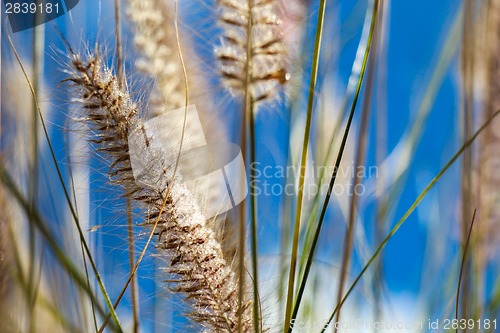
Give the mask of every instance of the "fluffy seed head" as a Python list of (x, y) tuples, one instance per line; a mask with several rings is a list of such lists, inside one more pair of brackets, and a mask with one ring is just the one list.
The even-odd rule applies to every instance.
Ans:
[[(156, 231), (159, 235), (157, 246), (158, 251), (170, 259), (169, 267), (165, 269), (171, 278), (167, 281), (172, 291), (182, 293), (192, 310), (188, 315), (203, 327), (203, 332), (237, 332), (238, 317), (242, 315), (242, 332), (248, 332), (252, 329), (251, 310), (248, 303), (239, 314), (237, 286), (235, 275), (222, 256), (221, 246), (211, 229), (205, 225), (205, 218), (188, 190), (175, 179), (168, 178), (169, 188), (155, 189), (142, 187), (136, 183), (132, 171), (129, 153), (128, 136), (131, 131), (142, 128), (143, 124), (138, 116), (138, 108), (127, 91), (121, 88), (111, 70), (105, 67), (98, 55), (91, 55), (85, 60), (74, 54), (71, 59), (71, 69), (68, 81), (72, 82), (78, 96), (75, 100), (81, 104), (84, 111), (83, 119), (96, 132), (93, 141), (98, 144), (99, 150), (109, 158), (111, 166), (109, 171), (110, 177), (114, 182), (123, 186), (126, 191), (126, 195), (134, 200), (147, 211), (145, 226), (159, 221)], [(146, 147), (149, 139), (144, 137)]]
[(185, 93), (182, 69), (177, 50), (177, 46), (174, 27), (172, 21), (167, 13), (169, 8), (166, 3), (162, 1), (140, 0), (129, 0), (127, 4), (127, 11), (129, 19), (134, 23), (134, 41), (137, 49), (141, 55), (136, 62), (136, 67), (142, 72), (148, 75), (155, 80), (155, 85), (150, 100), (151, 111), (156, 115), (182, 107), (185, 103)]
[(220, 12), (219, 19), (223, 32), (221, 43), (216, 49), (216, 55), (219, 60), (223, 85), (234, 94), (240, 94), (244, 92), (249, 81), (250, 85), (250, 92), (255, 102), (272, 99), (277, 92), (277, 87), (286, 83), (290, 76), (285, 68), (285, 48), (278, 30), (280, 19), (277, 3), (273, 0), (249, 0), (245, 1), (235, 0), (219, 0), (218, 2)]

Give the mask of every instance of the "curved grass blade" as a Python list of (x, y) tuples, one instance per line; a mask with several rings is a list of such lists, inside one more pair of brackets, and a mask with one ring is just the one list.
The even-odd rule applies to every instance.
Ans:
[[(459, 306), (460, 292), (461, 284), (466, 260), (468, 249), (470, 243), (470, 239), (475, 220), (477, 209), (475, 209), (473, 213), (473, 215), (465, 245), (464, 247), (460, 270), (458, 283), (456, 295), (455, 314), (455, 319), (459, 320), (458, 319)], [(456, 332), (458, 332), (458, 328), (457, 327)]]
[[(357, 97), (357, 88), (361, 79), (361, 72), (363, 68), (361, 65), (365, 56), (368, 42), (368, 38), (370, 34), (370, 28), (372, 21), (372, 12), (373, 8), (370, 7), (366, 12), (362, 35), (358, 46), (355, 59), (352, 66), (351, 73), (349, 77), (348, 86), (341, 106), (342, 114), (338, 119), (344, 119), (350, 110), (349, 105), (349, 101), (354, 101)], [(310, 249), (313, 241), (315, 220), (317, 219), (320, 201), (320, 192), (318, 191), (314, 198), (306, 228), (304, 240), (304, 249)], [(332, 132), (331, 138), (328, 144), (327, 153), (322, 165), (326, 165), (330, 159), (333, 153), (335, 139), (340, 130), (343, 121), (338, 121)], [(307, 260), (307, 256), (303, 255), (299, 265), (299, 276), (303, 276)], [(322, 188), (324, 177), (325, 179), (326, 168), (321, 168), (318, 179), (317, 188)]]
[[(292, 218), (291, 216), (294, 210), (294, 197), (287, 195), (284, 199), (283, 208), (280, 210), (283, 211), (283, 217), (280, 226), (280, 253), (286, 253), (291, 246), (291, 226), (289, 222)], [(289, 92), (289, 96), (286, 100), (286, 114), (290, 115), (286, 120), (289, 136), (293, 136), (293, 125), (299, 121), (295, 118), (300, 112), (301, 107), (299, 101), (301, 94), (302, 84), (292, 84)], [(307, 64), (306, 57), (299, 57), (298, 62), (291, 62), (290, 74), (292, 78), (296, 78), (296, 82), (303, 82), (305, 74), (301, 71)], [(286, 299), (285, 300), (286, 279), (280, 278), (278, 284), (277, 294), (278, 294), (280, 312), (284, 311)], [(287, 153), (287, 165), (297, 165), (296, 156), (291, 151), (291, 139), (284, 148)], [(305, 6), (304, 23), (305, 27), (311, 26), (312, 20), (312, 16), (315, 11), (311, 6)], [(287, 273), (289, 258), (285, 254), (280, 257), (280, 276), (285, 276)], [(306, 35), (301, 37), (297, 54), (306, 54), (308, 38)], [(291, 182), (295, 184), (295, 175), (287, 175), (285, 180), (287, 184)]]
[(388, 242), (407, 219), (427, 194), (437, 182), (462, 154), (475, 140), (481, 133), (500, 112), (500, 110), (498, 110), (478, 129), (472, 137), (467, 140), (425, 188), (402, 217), (396, 224), (382, 242), (358, 275), (342, 300), (336, 307), (321, 332), (324, 333), (328, 326), (336, 314), (345, 302), (348, 297), (361, 278), (371, 265)]
[[(357, 141), (358, 143), (354, 166), (355, 170), (364, 165), (366, 157), (367, 142), (369, 122), (369, 118), (372, 106), (371, 104), (375, 71), (375, 66), (377, 63), (377, 50), (380, 38), (380, 29), (377, 28), (374, 33), (374, 39), (368, 65), (369, 65), (367, 76), (361, 116), (361, 123)], [(359, 196), (357, 192), (353, 192), (349, 206), (347, 229), (344, 240), (344, 245), (339, 282), (339, 286), (337, 292), (337, 302), (340, 302), (344, 291), (344, 287), (347, 279), (347, 275), (351, 260), (351, 254), (353, 249), (354, 237), (354, 231), (357, 225)], [(354, 183), (354, 189), (362, 183), (360, 173), (356, 172)], [(377, 19), (381, 24), (383, 18), (383, 6), (382, 6)], [(336, 322), (338, 322), (340, 317), (340, 308), (337, 313)], [(334, 327), (334, 333), (337, 333), (338, 327)]]
[(293, 235), (289, 277), (284, 326), (285, 333), (290, 327), (289, 323), (291, 322), (294, 293), (294, 288), (299, 241), (300, 227), (300, 223), (302, 212), (302, 204), (304, 192), (305, 175), (310, 135), (312, 119), (312, 115), (315, 97), (315, 90), (318, 73), (323, 27), (326, 5), (326, 0), (321, 0), (319, 6), (314, 47), (309, 89), (306, 121), (302, 151), (300, 172), (298, 186), (298, 193)]
[[(379, 0), (375, 0), (373, 9), (369, 35), (361, 69), (360, 76), (356, 89), (356, 93), (351, 108), (349, 116), (344, 133), (332, 176), (330, 182), (327, 194), (324, 201), (316, 230), (311, 247), (309, 251), (306, 265), (295, 303), (292, 316), (290, 322), (297, 317), (300, 305), (310, 271), (322, 226), (326, 213), (327, 208), (335, 182), (345, 148), (350, 128), (359, 96), (360, 91), (370, 52), (376, 20), (378, 14)], [(293, 324), (290, 324), (288, 328), (288, 332), (291, 332), (293, 328)]]

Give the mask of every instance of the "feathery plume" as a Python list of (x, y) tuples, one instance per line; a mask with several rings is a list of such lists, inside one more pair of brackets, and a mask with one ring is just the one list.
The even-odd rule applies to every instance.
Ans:
[[(142, 122), (138, 116), (138, 107), (125, 89), (121, 89), (116, 78), (110, 69), (105, 66), (98, 54), (90, 55), (84, 60), (78, 55), (72, 54), (70, 76), (67, 80), (73, 83), (79, 97), (75, 100), (81, 104), (86, 113), (82, 119), (96, 131), (96, 138), (91, 140), (99, 146), (99, 151), (107, 155), (111, 161), (109, 174), (112, 181), (127, 189), (127, 195), (147, 209), (146, 221), (145, 225), (151, 225), (158, 219), (156, 231), (160, 235), (156, 249), (170, 258), (170, 264), (166, 271), (172, 277), (167, 281), (171, 290), (184, 294), (186, 301), (193, 307), (189, 315), (194, 321), (200, 323), (204, 332), (234, 332), (238, 330), (237, 323), (240, 315), (242, 320), (242, 332), (251, 331), (251, 311), (248, 305), (238, 314), (237, 285), (234, 274), (222, 256), (221, 246), (211, 229), (206, 226), (204, 217), (191, 195), (178, 179), (170, 179), (173, 170), (163, 170), (166, 176), (168, 186), (156, 189), (141, 186), (135, 181), (131, 165), (128, 137), (132, 131), (144, 129)], [(149, 139), (145, 137), (146, 147)]]
[(275, 0), (218, 0), (218, 4), (220, 9), (219, 20), (223, 30), (220, 46), (216, 47), (216, 55), (219, 59), (223, 85), (233, 94), (243, 94), (247, 87), (255, 102), (271, 99), (276, 95), (278, 85), (284, 85), (290, 76), (285, 69), (285, 50), (283, 42), (278, 30), (281, 21), (277, 4)]
[(128, 0), (127, 12), (129, 19), (133, 22), (135, 27), (134, 34), (134, 41), (137, 49), (141, 53), (141, 57), (136, 61), (136, 67), (142, 72), (152, 77), (155, 81), (155, 85), (150, 100), (151, 111), (156, 115), (182, 107), (185, 103), (185, 89), (183, 79), (183, 73), (177, 50), (177, 46), (174, 27), (171, 20), (168, 19), (168, 7), (165, 1), (135, 0)]
[[(479, 215), (480, 217), (478, 227), (482, 236), (480, 243), (485, 245), (486, 249), (489, 249), (489, 255), (496, 253), (495, 246), (498, 242), (500, 234), (496, 231), (500, 222), (500, 191), (498, 190), (500, 183), (500, 177), (498, 171), (498, 167), (500, 164), (500, 119), (495, 119), (485, 131), (479, 145), (479, 160), (478, 171)], [(486, 51), (486, 74), (486, 96), (485, 111), (483, 115), (484, 119), (488, 118), (500, 108), (500, 12), (500, 1), (495, 0), (488, 3), (488, 13), (489, 19), (486, 28)]]

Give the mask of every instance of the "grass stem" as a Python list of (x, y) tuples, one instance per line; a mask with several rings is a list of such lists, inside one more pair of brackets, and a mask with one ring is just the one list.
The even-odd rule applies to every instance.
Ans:
[[(367, 45), (363, 59), (362, 66), (354, 98), (342, 140), (330, 181), (327, 194), (324, 201), (316, 229), (311, 247), (307, 253), (308, 258), (305, 266), (304, 275), (301, 280), (299, 289), (290, 321), (294, 320), (297, 317), (300, 305), (312, 264), (319, 237), (326, 213), (328, 205), (337, 176), (340, 165), (345, 148), (350, 128), (353, 118), (367, 65), (369, 57), (376, 20), (378, 14), (379, 0), (375, 0), (370, 28)], [(294, 325), (290, 325), (288, 332), (292, 331)]]
[[(377, 50), (378, 33), (379, 29), (375, 29), (374, 34), (373, 45), (369, 60), (365, 91), (361, 119), (361, 125), (358, 137), (358, 144), (354, 166), (355, 173), (354, 188), (356, 189), (361, 183), (361, 175), (357, 170), (364, 165), (366, 149), (366, 144), (368, 133), (369, 117), (372, 105), (371, 104), (375, 69)], [(337, 303), (340, 302), (344, 291), (344, 287), (347, 277), (347, 273), (349, 269), (350, 261), (354, 238), (354, 230), (356, 226), (358, 205), (359, 199), (358, 193), (354, 191), (349, 205), (348, 224), (346, 235), (344, 239), (344, 251), (341, 265), (341, 269), (337, 294)], [(339, 322), (340, 314), (340, 308), (336, 316), (336, 322)], [(336, 333), (338, 326), (334, 325), (334, 333)], [(380, 25), (380, 17), (379, 22)]]
[(296, 271), (299, 242), (299, 237), (301, 225), (302, 206), (303, 202), (305, 177), (311, 128), (313, 110), (315, 98), (315, 91), (318, 74), (323, 29), (326, 7), (326, 0), (321, 0), (319, 5), (316, 29), (315, 40), (309, 86), (306, 119), (302, 149), (300, 169), (298, 185), (298, 191), (296, 211), (294, 225), (288, 283), (288, 288), (286, 302), (284, 326), (284, 332), (288, 332), (293, 325), (291, 325)]

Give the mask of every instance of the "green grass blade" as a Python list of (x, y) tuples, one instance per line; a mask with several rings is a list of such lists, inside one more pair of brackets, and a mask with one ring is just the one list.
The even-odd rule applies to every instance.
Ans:
[[(312, 264), (322, 226), (326, 213), (327, 208), (335, 182), (345, 148), (350, 128), (359, 96), (364, 75), (368, 61), (376, 20), (378, 13), (378, 8), (379, 0), (375, 0), (367, 45), (364, 56), (359, 80), (357, 85), (355, 97), (352, 104), (349, 116), (344, 133), (332, 176), (330, 182), (327, 194), (323, 204), (320, 216), (311, 247), (307, 255), (307, 261), (295, 303), (291, 320), (293, 320), (297, 317), (300, 305)], [(294, 325), (289, 325), (288, 332), (292, 331)]]
[[(456, 294), (455, 313), (455, 319), (458, 320), (459, 308), (460, 292), (462, 279), (464, 271), (464, 268), (466, 260), (472, 232), (475, 220), (477, 209), (475, 209), (473, 215), (466, 241), (463, 251), (463, 255), (462, 257), (459, 276), (457, 290)], [(455, 331), (458, 333), (458, 329)]]
[(286, 303), (286, 308), (284, 324), (284, 332), (288, 331), (290, 325), (293, 303), (295, 278), (299, 241), (300, 223), (302, 212), (302, 204), (304, 192), (305, 175), (307, 160), (313, 109), (315, 97), (315, 90), (318, 73), (323, 27), (326, 5), (326, 0), (321, 0), (319, 6), (317, 23), (316, 28), (315, 41), (309, 87), (306, 121), (302, 151), (300, 173), (298, 187), (298, 193), (292, 244), (292, 250), (288, 283), (288, 289)]
[[(377, 50), (380, 38), (379, 29), (378, 27), (381, 23), (383, 19), (383, 6), (379, 11), (379, 15), (377, 28), (374, 33), (374, 39), (372, 45), (372, 51), (369, 58), (363, 102), (360, 127), (357, 139), (357, 145), (355, 155), (354, 170), (358, 170), (365, 164), (367, 145), (367, 139), (369, 131), (370, 116), (372, 109), (372, 97), (375, 72), (377, 61)], [(353, 249), (355, 229), (357, 225), (358, 213), (358, 204), (360, 196), (354, 191), (350, 199), (347, 223), (347, 229), (344, 238), (344, 245), (341, 265), (341, 269), (339, 277), (339, 284), (337, 292), (337, 302), (340, 302), (343, 294), (351, 261), (351, 254)], [(362, 184), (361, 175), (357, 171), (354, 177), (354, 188)], [(339, 309), (337, 313), (335, 321), (339, 322), (341, 313)], [(337, 333), (339, 327), (334, 327), (334, 333)]]
[(431, 181), (425, 188), (402, 217), (396, 224), (382, 242), (358, 275), (342, 300), (336, 307), (321, 332), (323, 333), (338, 311), (342, 306), (361, 278), (388, 242), (416, 208), (426, 195), (433, 187), (437, 182), (462, 154), (475, 140), (479, 135), (491, 122), (500, 113), (499, 109), (478, 129), (472, 137), (468, 139), (446, 164)]
[[(258, 250), (257, 229), (258, 221), (257, 197), (254, 191), (254, 186), (250, 186), (250, 202), (251, 224), (251, 250), (252, 270), (253, 300), (254, 329), (255, 333), (259, 333), (262, 329), (262, 323), (260, 319), (260, 308), (259, 289), (258, 285), (259, 281), (258, 276)], [(249, 132), (250, 148), (250, 184), (253, 184), (256, 179), (256, 171), (253, 165), (256, 161), (256, 144), (255, 121), (255, 105), (253, 99), (250, 97), (249, 112), (249, 119), (248, 123), (250, 128)]]
[[(348, 86), (340, 109), (343, 114), (338, 118), (340, 119), (334, 127), (331, 137), (328, 144), (327, 153), (322, 165), (327, 165), (334, 151), (334, 143), (342, 125), (342, 121), (349, 113), (350, 108), (349, 104), (356, 99), (357, 88), (361, 79), (362, 66), (357, 66), (362, 62), (366, 52), (372, 19), (372, 8), (366, 11), (362, 35), (358, 46), (356, 56), (351, 69), (351, 73), (349, 77)], [(314, 198), (307, 223), (306, 223), (303, 249), (310, 249), (313, 241), (314, 232), (320, 204), (320, 190)], [(303, 276), (307, 260), (307, 256), (300, 256), (299, 273), (299, 277)], [(325, 177), (326, 168), (321, 168), (317, 184), (317, 188), (322, 188)]]

